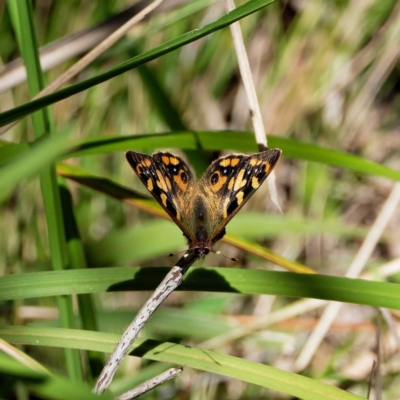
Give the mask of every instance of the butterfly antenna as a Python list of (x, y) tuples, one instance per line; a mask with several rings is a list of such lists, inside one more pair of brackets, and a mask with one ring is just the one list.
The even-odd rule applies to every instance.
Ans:
[(215, 254), (220, 255), (232, 261), (238, 261), (238, 259), (237, 258), (229, 257), (225, 255), (219, 251), (216, 251), (212, 249), (210, 249), (210, 253), (211, 252)]

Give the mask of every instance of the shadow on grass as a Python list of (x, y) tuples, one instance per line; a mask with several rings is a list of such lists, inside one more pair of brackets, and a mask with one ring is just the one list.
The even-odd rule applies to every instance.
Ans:
[[(196, 291), (223, 292), (240, 293), (216, 270), (197, 268), (192, 271), (194, 272), (189, 272), (180, 286), (178, 290)], [(132, 279), (110, 285), (107, 291), (150, 290), (154, 290), (161, 282), (168, 273), (171, 268), (161, 267), (150, 267), (146, 268), (142, 268), (135, 273)]]

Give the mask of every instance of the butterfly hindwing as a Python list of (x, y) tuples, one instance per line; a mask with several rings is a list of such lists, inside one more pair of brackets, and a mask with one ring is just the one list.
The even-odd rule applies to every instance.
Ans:
[(186, 235), (188, 230), (181, 224), (181, 211), (184, 206), (186, 197), (192, 188), (194, 183), (194, 177), (188, 166), (182, 159), (167, 152), (164, 153), (160, 152), (156, 153), (152, 156), (131, 151), (127, 151), (126, 154), (127, 161), (149, 191), (157, 201), (177, 224)]

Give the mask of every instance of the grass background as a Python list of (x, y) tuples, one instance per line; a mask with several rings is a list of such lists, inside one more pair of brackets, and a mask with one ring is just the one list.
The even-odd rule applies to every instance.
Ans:
[[(148, 323), (132, 354), (121, 366), (110, 389), (117, 394), (173, 365), (187, 366), (181, 376), (142, 398), (238, 399), (325, 398), (349, 399), (367, 396), (373, 360), (381, 359), (369, 398), (395, 399), (400, 388), (398, 352), (392, 333), (399, 328), (400, 291), (398, 269), (386, 270), (399, 264), (399, 212), (395, 212), (365, 266), (371, 282), (343, 278), (399, 176), (398, 106), (400, 11), (397, 2), (284, 2), (254, 1), (237, 3), (238, 10), (226, 18), (222, 2), (209, 1), (185, 2), (141, 23), (63, 89), (33, 103), (28, 100), (78, 59), (69, 60), (43, 74), (38, 65), (37, 48), (101, 22), (127, 7), (125, 1), (95, 2), (85, 1), (47, 2), (10, 1), (0, 5), (0, 55), (3, 65), (22, 55), (28, 70), (28, 81), (0, 94), (0, 126), (28, 115), (0, 138), (0, 193), (2, 222), (0, 226), (0, 282), (1, 320), (0, 395), (4, 398), (87, 398), (108, 351), (162, 277), (174, 260), (164, 255), (186, 248), (180, 229), (168, 221), (130, 169), (122, 153), (127, 149), (149, 153), (164, 148), (186, 157), (198, 174), (221, 153), (257, 151), (227, 23), (240, 18), (270, 147), (280, 147), (284, 154), (276, 169), (278, 190), (283, 210), (282, 215), (270, 201), (265, 184), (229, 225), (227, 239), (215, 247), (228, 256), (240, 258), (236, 264), (212, 254), (192, 268), (182, 290), (174, 293)], [(300, 297), (347, 302), (306, 369), (294, 371), (295, 360), (322, 313), (321, 302), (305, 303)], [(391, 308), (392, 332), (373, 307)], [(6, 69), (0, 71), (0, 80), (7, 80)], [(301, 274), (280, 272), (284, 268)]]

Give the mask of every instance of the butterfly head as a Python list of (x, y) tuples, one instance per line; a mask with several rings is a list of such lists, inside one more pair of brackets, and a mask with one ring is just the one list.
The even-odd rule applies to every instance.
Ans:
[(204, 258), (210, 252), (210, 248), (207, 247), (200, 244), (192, 249), (188, 249), (191, 250), (196, 255), (200, 258)]
[(204, 258), (205, 256), (206, 255), (211, 252), (217, 255), (219, 255), (230, 260), (235, 262), (239, 260), (238, 259), (234, 257), (231, 257), (227, 256), (219, 251), (216, 251), (207, 247), (202, 249), (201, 249), (198, 247), (197, 247), (192, 250), (194, 250), (193, 253), (199, 257), (197, 258)]
[(189, 247), (188, 249), (181, 251), (177, 253), (171, 253), (167, 255), (172, 256), (170, 257), (183, 253), (185, 253), (189, 255), (193, 255), (197, 257), (198, 258), (203, 258), (208, 254), (211, 252), (218, 253), (208, 247), (200, 245), (198, 245), (194, 247)]

